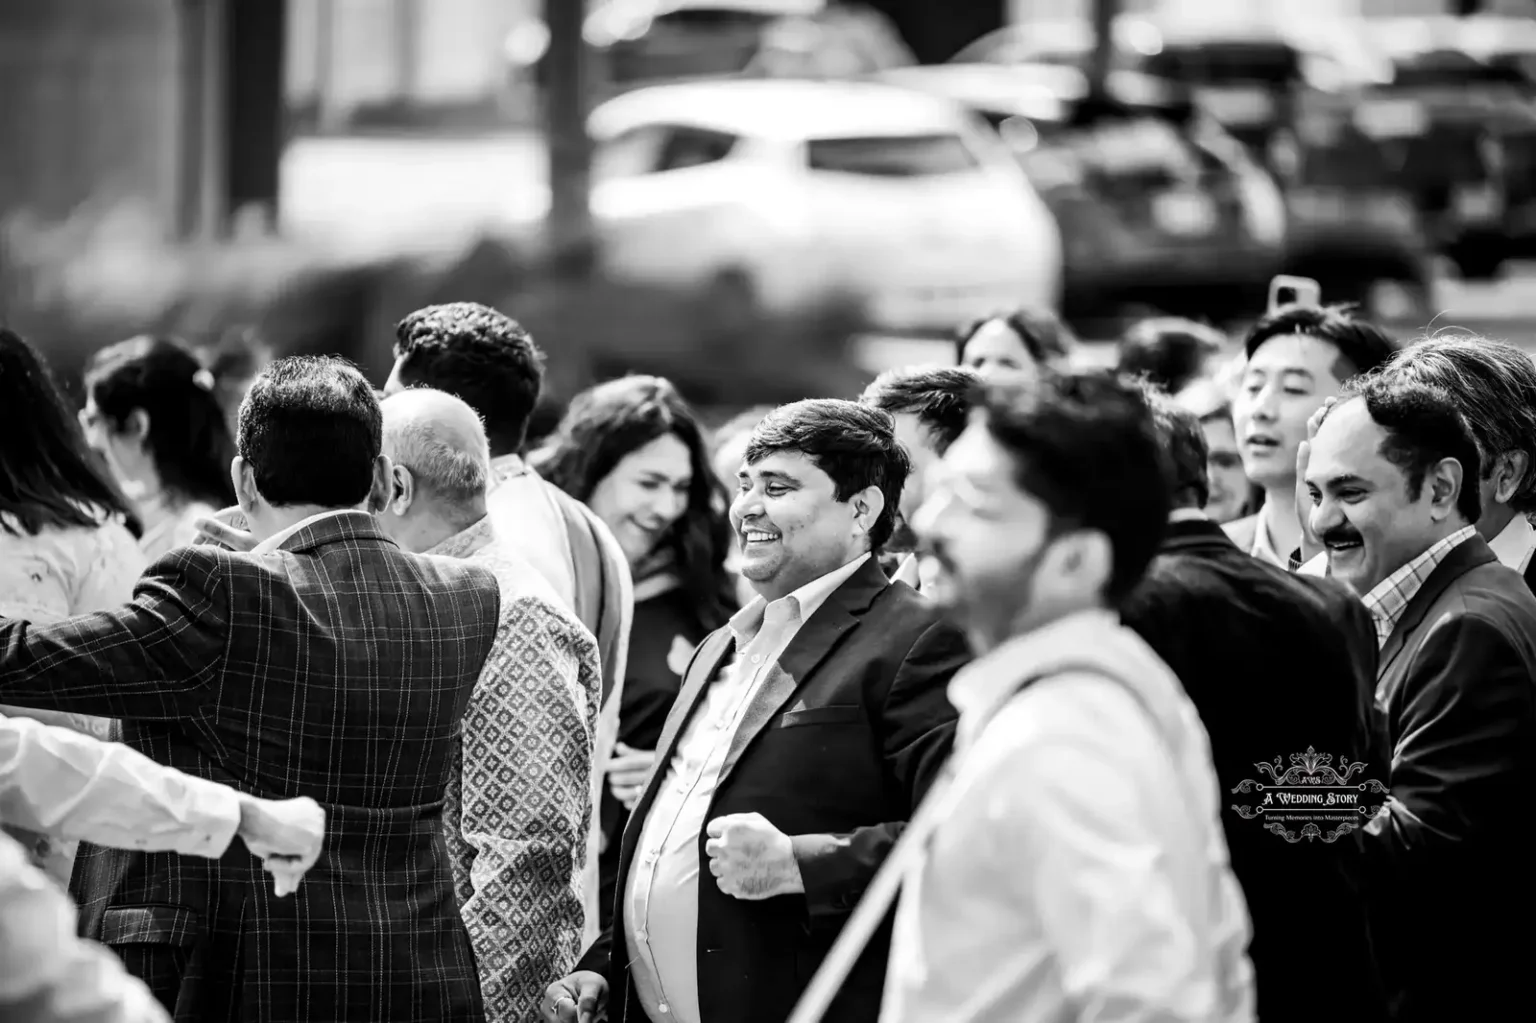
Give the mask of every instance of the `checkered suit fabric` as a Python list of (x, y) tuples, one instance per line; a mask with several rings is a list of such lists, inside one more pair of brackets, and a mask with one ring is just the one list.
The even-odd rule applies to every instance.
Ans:
[(238, 554), (209, 547), (179, 548), (150, 566), (128, 607), (40, 627), (0, 619), (0, 700), (124, 719), (122, 741), (161, 763), (265, 797), (311, 796), (328, 811), (326, 848), (295, 896), (277, 900), (258, 863), (238, 841), (219, 861), (82, 846), (71, 889), (81, 906), (81, 932), (116, 948), (130, 968), (152, 984), (179, 1023), (482, 1020), (484, 1014), (473, 954), (457, 907), (442, 826), (442, 802), (460, 724), (497, 630), (500, 597), (492, 573), (467, 563), (407, 554), (380, 533), (369, 515), (345, 511), (308, 524), (269, 555)]

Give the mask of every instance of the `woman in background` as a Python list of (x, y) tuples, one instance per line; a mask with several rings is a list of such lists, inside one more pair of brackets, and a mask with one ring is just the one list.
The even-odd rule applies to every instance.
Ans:
[(1056, 316), (1046, 311), (1022, 309), (1006, 314), (999, 314), (970, 322), (960, 329), (956, 338), (958, 364), (986, 375), (1002, 371), (1012, 373), (1037, 373), (1065, 368), (1070, 363), (1078, 344), (1074, 335)]
[[(0, 327), (0, 615), (44, 624), (78, 614), (115, 608), (128, 602), (146, 562), (138, 543), (139, 524), (125, 498), (99, 466), (39, 354), (17, 334)], [(54, 840), (32, 833), (6, 829), (30, 851), (36, 863), (62, 884), (67, 886), (77, 843)], [(67, 727), (104, 739), (112, 737), (110, 720), (62, 712), (0, 707), (0, 713)]]
[(634, 583), (634, 616), (619, 717), (619, 740), (601, 807), (605, 851), (600, 858), (602, 926), (607, 927), (612, 909), (620, 834), (656, 755), (655, 747), (681, 685), (682, 673), (699, 641), (726, 622), (734, 609), (733, 588), (724, 564), (732, 539), (723, 490), (710, 464), (705, 440), (693, 412), (667, 380), (650, 376), (631, 376), (596, 386), (575, 397), (550, 442), (535, 458), (536, 469), (551, 483), (587, 505), (609, 527), (628, 558)]
[(87, 401), (80, 420), (92, 445), (104, 455), (120, 487), (134, 503), (145, 530), (140, 545), (151, 562), (177, 547), (191, 544), (197, 535), (196, 521), (235, 503), (230, 468), (235, 446), (218, 396), (216, 379), (181, 342), (164, 337), (141, 336), (107, 347), (96, 354), (85, 374)]

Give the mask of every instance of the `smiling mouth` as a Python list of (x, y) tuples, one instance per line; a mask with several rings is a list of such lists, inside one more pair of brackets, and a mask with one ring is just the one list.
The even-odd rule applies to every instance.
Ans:
[(766, 545), (775, 542), (779, 538), (777, 534), (759, 530), (744, 530), (742, 534), (743, 547), (749, 549)]
[(1327, 551), (1334, 554), (1346, 554), (1363, 548), (1363, 541), (1356, 539), (1357, 540), (1337, 541), (1325, 541), (1324, 546)]

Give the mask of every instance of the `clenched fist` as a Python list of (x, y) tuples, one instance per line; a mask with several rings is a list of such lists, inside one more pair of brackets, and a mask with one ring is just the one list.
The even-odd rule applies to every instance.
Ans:
[(745, 900), (761, 900), (805, 891), (790, 839), (758, 813), (725, 815), (709, 822), (706, 828), (705, 852), (709, 855), (709, 869), (723, 893)]

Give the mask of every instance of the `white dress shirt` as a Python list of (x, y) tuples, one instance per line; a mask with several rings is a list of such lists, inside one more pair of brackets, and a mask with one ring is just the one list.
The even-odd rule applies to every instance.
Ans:
[(868, 558), (867, 554), (771, 603), (758, 596), (727, 623), (735, 638), (735, 655), (709, 684), (700, 706), (683, 731), (644, 822), (626, 883), (624, 902), (628, 944), (633, 959), (631, 973), (642, 1008), (651, 1020), (701, 1023), (698, 999), (697, 952), (698, 886), (701, 882), (699, 841), (718, 782), (719, 773), (743, 714), (769, 671), (803, 625), (838, 587), (848, 580)]
[(1143, 641), (1106, 610), (1077, 613), (1005, 644), (957, 674), (948, 691), (961, 716), (948, 780), (934, 786), (944, 814), (922, 857), (903, 881), (882, 1010), (881, 1023), (1108, 1023), (1250, 1023), (1254, 1018), (1252, 969), (1245, 952), (1251, 933), (1245, 903), (1230, 866), (1219, 814), (1220, 796), (1204, 727), (1172, 672)]

